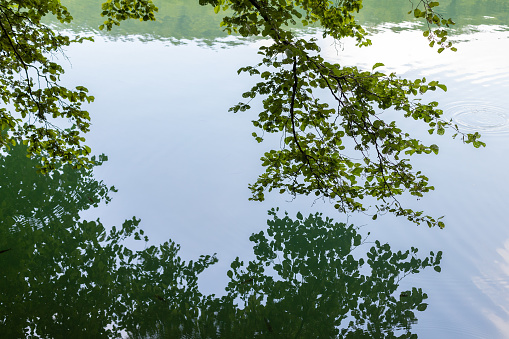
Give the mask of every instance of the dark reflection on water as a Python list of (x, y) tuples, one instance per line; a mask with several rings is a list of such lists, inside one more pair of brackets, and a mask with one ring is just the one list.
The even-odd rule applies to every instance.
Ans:
[[(123, 245), (127, 239), (141, 239), (143, 233), (138, 227), (139, 219), (127, 220), (118, 230), (114, 227), (107, 231), (100, 221), (80, 221), (79, 213), (102, 201), (109, 202), (108, 195), (113, 189), (94, 179), (91, 169), (74, 170), (68, 166), (63, 166), (46, 176), (38, 175), (35, 170), (41, 159), (27, 159), (25, 147), (15, 147), (5, 156), (0, 157), (0, 250), (4, 251), (0, 256), (0, 337), (7, 338), (42, 337), (47, 338), (95, 338), (118, 337), (121, 329), (141, 325), (145, 319), (141, 316), (146, 308), (159, 302), (158, 297), (163, 285), (169, 295), (164, 299), (173, 310), (185, 310), (187, 304), (194, 303), (199, 296), (196, 285), (196, 275), (216, 260), (208, 255), (190, 263), (182, 262), (177, 255), (178, 246), (170, 241), (157, 247), (152, 246), (140, 251), (132, 251)], [(172, 319), (177, 327), (185, 313), (183, 311)], [(104, 156), (96, 164), (101, 165)], [(150, 308), (157, 314), (157, 309)]]
[(93, 179), (90, 170), (75, 171), (66, 165), (47, 176), (37, 175), (35, 167), (41, 162), (26, 158), (26, 148), (17, 146), (0, 158), (0, 250), (9, 250), (0, 255), (0, 337), (5, 338), (47, 337), (54, 338), (71, 338), (100, 337), (109, 333), (105, 328), (110, 322), (114, 296), (109, 287), (116, 278), (109, 269), (115, 261), (111, 247), (100, 245), (111, 241), (104, 241), (106, 233), (100, 222), (79, 222), (79, 212), (108, 199), (109, 188)]
[[(402, 252), (392, 252), (390, 246), (376, 241), (371, 249), (354, 226), (334, 222), (317, 214), (304, 218), (299, 212), (295, 221), (286, 216), (280, 218), (275, 210), (269, 211), (268, 229), (251, 236), (256, 259), (245, 264), (238, 257), (231, 265), (226, 295), (220, 298), (199, 293), (197, 282), (198, 274), (217, 261), (216, 256), (201, 256), (197, 261), (183, 262), (178, 254), (179, 246), (170, 241), (138, 251), (131, 250), (124, 245), (126, 239), (140, 239), (144, 236), (137, 219), (128, 220), (118, 229), (107, 231), (100, 221), (80, 221), (79, 212), (110, 200), (108, 194), (115, 190), (94, 179), (92, 170), (76, 170), (64, 165), (46, 177), (36, 174), (37, 159), (27, 159), (24, 146), (17, 146), (0, 157), (0, 329), (4, 338), (44, 337), (57, 338), (90, 338), (113, 337), (122, 333), (133, 338), (175, 338), (187, 336), (198, 338), (268, 337), (287, 338), (377, 338), (412, 338), (411, 327), (417, 320), (416, 312), (425, 310), (427, 295), (419, 288), (400, 290), (400, 279), (430, 267), (440, 272), (441, 252), (419, 259), (415, 248)], [(358, 257), (360, 249), (368, 251), (363, 257)], [(106, 159), (102, 157), (95, 165), (99, 165)]]
[[(411, 334), (411, 325), (417, 321), (414, 311), (425, 311), (427, 295), (420, 289), (414, 288), (408, 291), (398, 291), (399, 282), (406, 275), (418, 272), (422, 269), (432, 266), (439, 270), (441, 254), (431, 255), (423, 260), (416, 257), (417, 249), (413, 248), (405, 252), (392, 252), (389, 245), (377, 242), (369, 249), (355, 227), (324, 218), (318, 213), (305, 218), (299, 213), (294, 221), (286, 215), (280, 219), (276, 210), (271, 210), (267, 230), (252, 235), (250, 239), (254, 244), (255, 260), (245, 263), (238, 258), (232, 263), (228, 275), (231, 279), (227, 288), (228, 295), (222, 298), (224, 313), (218, 319), (222, 337), (250, 338), (255, 336), (281, 338), (393, 338), (397, 335), (402, 338), (417, 337)], [(368, 249), (365, 258), (359, 258), (357, 249)], [(240, 307), (231, 304), (239, 300)]]

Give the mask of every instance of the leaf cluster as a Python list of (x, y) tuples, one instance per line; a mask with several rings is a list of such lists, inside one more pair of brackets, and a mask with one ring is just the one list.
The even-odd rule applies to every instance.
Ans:
[[(85, 87), (79, 86), (72, 90), (58, 84), (65, 70), (56, 60), (63, 48), (73, 43), (82, 43), (85, 39), (78, 36), (73, 38), (56, 32), (41, 22), (45, 16), (53, 15), (62, 23), (69, 23), (73, 19), (65, 7), (57, 0), (26, 1), (12, 0), (1, 0), (0, 6), (0, 148), (8, 147), (22, 142), (28, 145), (28, 155), (45, 155), (41, 169), (44, 173), (54, 168), (58, 162), (73, 163), (76, 167), (90, 164), (90, 149), (81, 143), (85, 140), (82, 134), (89, 131), (89, 113), (81, 108), (83, 103), (89, 103), (94, 100)], [(66, 119), (73, 128), (65, 129), (55, 123), (59, 119)]]
[(103, 24), (99, 26), (101, 30), (105, 28), (109, 31), (114, 25), (118, 26), (122, 20), (135, 19), (142, 21), (155, 21), (155, 13), (158, 9), (151, 0), (108, 0), (102, 4), (102, 9), (101, 16), (106, 17), (106, 19)]
[[(400, 113), (399, 117), (410, 118), (426, 124), (430, 134), (443, 135), (448, 128), (461, 135), (464, 142), (471, 143), (476, 147), (484, 146), (478, 133), (462, 134), (452, 122), (443, 119), (437, 102), (421, 103), (420, 98), (424, 93), (438, 89), (447, 90), (446, 86), (436, 81), (400, 79), (394, 73), (386, 74), (378, 70), (383, 64), (377, 62), (370, 71), (328, 62), (322, 55), (316, 38), (299, 36), (285, 27), (296, 20), (317, 23), (325, 36), (338, 40), (348, 37), (355, 37), (359, 46), (371, 45), (364, 29), (355, 22), (355, 15), (362, 7), (362, 1), (330, 1), (326, 0), (280, 1), (276, 0), (204, 1), (199, 3), (214, 5), (216, 11), (227, 10), (234, 13), (223, 18), (223, 25), (228, 32), (238, 32), (245, 36), (264, 36), (272, 39), (273, 45), (260, 47), (261, 62), (255, 66), (242, 67), (239, 71), (262, 78), (251, 90), (242, 95), (248, 100), (231, 107), (232, 112), (246, 111), (251, 108), (250, 103), (254, 98), (263, 98), (263, 109), (252, 124), (263, 131), (262, 135), (252, 133), (256, 140), (262, 142), (264, 133), (278, 133), (281, 137), (281, 149), (267, 151), (261, 159), (265, 171), (251, 187), (252, 200), (264, 201), (266, 191), (275, 190), (295, 196), (303, 194), (331, 200), (340, 212), (360, 211), (368, 213), (370, 206), (365, 206), (363, 199), (371, 197), (377, 200), (373, 217), (389, 212), (404, 217), (415, 223), (443, 227), (442, 220), (402, 206), (397, 197), (404, 194), (419, 197), (433, 189), (425, 175), (412, 167), (409, 156), (416, 154), (437, 154), (440, 148), (435, 144), (427, 145), (399, 127), (393, 112)], [(413, 11), (415, 17), (425, 19), (430, 29), (425, 33), (432, 42), (440, 44), (439, 53), (446, 48), (453, 48), (446, 40), (446, 31), (440, 28), (454, 23), (444, 19), (434, 11), (437, 2), (419, 1)]]
[[(434, 8), (440, 6), (438, 1), (420, 0), (408, 14), (412, 14), (416, 18), (420, 18), (425, 19), (428, 29), (422, 33), (430, 41), (429, 46), (434, 47), (436, 43), (439, 47), (437, 51), (438, 53), (442, 53), (445, 49), (449, 49), (452, 51), (457, 51), (456, 47), (452, 47), (452, 43), (447, 39), (448, 32), (445, 30), (456, 23), (450, 18), (446, 19), (439, 13), (434, 10)], [(436, 28), (432, 28), (432, 26), (436, 26)]]

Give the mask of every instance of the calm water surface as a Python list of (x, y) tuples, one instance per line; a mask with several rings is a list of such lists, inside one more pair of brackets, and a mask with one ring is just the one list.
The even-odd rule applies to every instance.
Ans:
[[(329, 203), (300, 197), (293, 201), (288, 197), (270, 193), (264, 203), (249, 202), (248, 185), (262, 170), (258, 159), (271, 144), (257, 144), (251, 136), (257, 103), (252, 112), (235, 115), (227, 111), (256, 80), (236, 73), (238, 67), (258, 62), (257, 49), (264, 41), (240, 42), (233, 38), (214, 37), (213, 18), (199, 20), (199, 32), (177, 32), (174, 38), (161, 27), (140, 35), (122, 31), (116, 35), (96, 36), (96, 42), (72, 47), (66, 52), (70, 60), (67, 82), (86, 85), (97, 99), (89, 108), (94, 123), (87, 142), (96, 153), (106, 153), (111, 160), (97, 170), (97, 177), (119, 189), (112, 202), (83, 216), (89, 218), (100, 218), (108, 225), (118, 224), (134, 215), (142, 219), (142, 225), (154, 244), (170, 238), (182, 245), (182, 258), (191, 260), (202, 254), (218, 253), (220, 262), (200, 276), (200, 284), (202, 292), (221, 294), (228, 280), (226, 273), (230, 262), (237, 256), (248, 259), (252, 252), (248, 236), (265, 228), (267, 210), (276, 205), (292, 214), (320, 211), (338, 221), (348, 221), (360, 226), (374, 238), (389, 242), (394, 250), (417, 246), (423, 254), (433, 250), (444, 250), (442, 273), (430, 271), (403, 280), (403, 286), (421, 286), (429, 295), (427, 310), (419, 314), (419, 323), (413, 328), (420, 338), (509, 338), (509, 180), (508, 176), (509, 160), (509, 30), (506, 12), (491, 12), (507, 8), (507, 1), (498, 1), (496, 9), (470, 18), (461, 11), (463, 20), (453, 38), (458, 49), (457, 53), (446, 51), (440, 55), (428, 47), (416, 23), (397, 24), (378, 18), (374, 24), (373, 47), (357, 49), (350, 40), (338, 48), (329, 41), (322, 41), (325, 56), (342, 64), (370, 68), (375, 62), (384, 62), (386, 71), (394, 71), (405, 77), (423, 77), (439, 80), (448, 86), (448, 93), (432, 93), (424, 99), (439, 101), (447, 117), (453, 119), (464, 131), (479, 130), (487, 144), (485, 149), (474, 149), (449, 136), (431, 137), (410, 122), (400, 123), (426, 140), (432, 140), (440, 146), (440, 155), (415, 158), (415, 165), (428, 175), (436, 190), (419, 201), (409, 199), (408, 204), (437, 216), (445, 215), (446, 228), (442, 230), (415, 226), (401, 219), (386, 215), (375, 222), (364, 216), (338, 214)], [(182, 10), (181, 22), (189, 24), (189, 16)], [(82, 30), (95, 32), (77, 18)]]

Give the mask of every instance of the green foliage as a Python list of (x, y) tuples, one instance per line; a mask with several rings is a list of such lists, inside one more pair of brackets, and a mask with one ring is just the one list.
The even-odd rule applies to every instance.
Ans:
[(85, 31), (104, 36), (110, 39), (123, 39), (127, 36), (134, 35), (143, 40), (151, 40), (163, 39), (167, 42), (179, 44), (182, 40), (199, 39), (207, 43), (211, 43), (219, 37), (228, 36), (220, 28), (221, 19), (208, 9), (193, 1), (186, 0), (156, 1), (157, 11), (155, 21), (149, 21), (129, 20), (124, 22), (110, 31), (104, 30), (99, 32), (98, 27), (104, 24), (105, 18), (101, 16), (101, 5), (105, 0), (62, 0), (62, 2), (73, 15), (73, 21), (68, 24), (61, 24), (49, 18), (48, 23), (59, 29), (71, 30), (77, 33)]
[(269, 212), (268, 230), (251, 235), (256, 259), (246, 265), (238, 258), (231, 263), (226, 297), (203, 296), (198, 289), (198, 275), (218, 260), (215, 256), (201, 256), (198, 260), (186, 262), (179, 257), (179, 246), (170, 240), (159, 246), (146, 246), (145, 250), (133, 251), (123, 244), (130, 239), (148, 241), (136, 218), (126, 220), (120, 228), (113, 227), (108, 231), (99, 220), (83, 221), (78, 214), (84, 210), (110, 200), (109, 195), (115, 189), (95, 180), (92, 175), (93, 166), (100, 165), (106, 158), (94, 159), (91, 168), (75, 170), (70, 164), (62, 165), (47, 175), (36, 173), (39, 158), (27, 159), (25, 146), (16, 146), (0, 159), (0, 328), (3, 336), (10, 338), (40, 337), (59, 338), (111, 338), (127, 332), (131, 338), (176, 338), (191, 336), (198, 338), (299, 337), (345, 337), (410, 338), (410, 326), (417, 320), (414, 312), (426, 310), (426, 294), (417, 288), (400, 292), (399, 285), (401, 279), (428, 267), (440, 271), (441, 252), (419, 260), (415, 247), (403, 252), (392, 252), (389, 245), (376, 241), (363, 258), (353, 256), (366, 246), (365, 241), (355, 228), (315, 214), (305, 218), (300, 212), (295, 220), (278, 217), (275, 210)]
[[(238, 257), (231, 265), (226, 297), (204, 296), (198, 290), (197, 275), (217, 261), (216, 256), (204, 256), (186, 263), (178, 256), (179, 246), (170, 241), (136, 252), (124, 246), (125, 239), (147, 240), (136, 217), (109, 231), (98, 221), (82, 221), (78, 213), (109, 199), (110, 188), (92, 178), (92, 169), (106, 159), (92, 157), (82, 135), (89, 130), (89, 116), (80, 106), (94, 99), (83, 86), (71, 91), (58, 84), (64, 69), (50, 57), (61, 48), (85, 39), (61, 36), (40, 22), (44, 16), (53, 15), (64, 24), (73, 19), (58, 0), (29, 1), (0, 1), (1, 94), (4, 107), (0, 107), (0, 145), (9, 152), (0, 158), (0, 333), (9, 338), (41, 337), (116, 337), (124, 330), (132, 337), (276, 337), (415, 338), (409, 329), (416, 320), (415, 311), (425, 311), (427, 295), (419, 288), (397, 292), (401, 279), (430, 266), (440, 272), (441, 251), (419, 260), (416, 249), (393, 253), (388, 245), (376, 241), (364, 258), (354, 258), (353, 251), (365, 242), (355, 228), (316, 215), (279, 218), (272, 210), (268, 231), (252, 235), (256, 259), (245, 265)], [(253, 200), (263, 200), (265, 191), (275, 189), (292, 194), (312, 194), (332, 199), (339, 211), (368, 211), (361, 201), (368, 196), (378, 199), (377, 213), (393, 212), (417, 223), (444, 226), (438, 219), (402, 207), (396, 197), (406, 192), (419, 197), (433, 188), (421, 171), (414, 171), (407, 157), (413, 154), (438, 154), (437, 145), (425, 145), (382, 115), (384, 110), (394, 110), (428, 125), (430, 133), (442, 134), (453, 125), (443, 120), (435, 102), (424, 104), (412, 98), (429, 90), (447, 89), (436, 81), (402, 79), (376, 70), (381, 64), (375, 64), (370, 72), (333, 64), (322, 58), (316, 40), (301, 38), (286, 27), (297, 24), (321, 26), (324, 37), (356, 39), (358, 46), (370, 46), (365, 30), (354, 18), (363, 5), (361, 0), (330, 1), (326, 0), (200, 0), (200, 5), (214, 5), (214, 11), (230, 10), (221, 24), (228, 33), (272, 38), (273, 45), (260, 48), (262, 63), (239, 70), (263, 78), (243, 97), (263, 96), (263, 110), (253, 124), (268, 133), (282, 133), (283, 148), (267, 152), (262, 159), (266, 170), (252, 186)], [(101, 7), (107, 30), (127, 19), (154, 20), (155, 5), (149, 0), (109, 0)], [(434, 12), (438, 2), (419, 1), (411, 13), (430, 25), (425, 34), (439, 53), (450, 47), (445, 29), (453, 22)], [(463, 135), (464, 142), (482, 147), (478, 133)], [(74, 126), (67, 130), (52, 123), (56, 118), (67, 118)], [(232, 108), (233, 112), (249, 110), (249, 103), (240, 103)], [(337, 108), (317, 98), (327, 92)], [(36, 174), (36, 167), (47, 176)], [(260, 143), (264, 138), (253, 134)]]
[(147, 240), (139, 226), (139, 219), (126, 220), (120, 228), (113, 227), (108, 232), (100, 221), (82, 221), (78, 213), (102, 202), (109, 202), (109, 193), (115, 189), (95, 180), (92, 175), (92, 168), (102, 163), (107, 158), (91, 159), (91, 168), (75, 170), (69, 164), (61, 165), (47, 175), (36, 173), (36, 168), (40, 163), (40, 158), (28, 159), (24, 145), (11, 148), (8, 154), (0, 157), (0, 273), (0, 332), (4, 338), (42, 337), (47, 338), (100, 338), (119, 337), (121, 330), (139, 331), (151, 326), (160, 314), (161, 305), (170, 307), (174, 328), (180, 330), (178, 326), (188, 316), (184, 305), (197, 302), (201, 296), (197, 289), (197, 274), (216, 261), (216, 257), (204, 256), (193, 262), (185, 263), (178, 255), (179, 246), (170, 240), (159, 246), (151, 246), (141, 251), (132, 251), (123, 244), (128, 239)]
[(109, 30), (111, 30), (113, 25), (120, 25), (120, 21), (131, 19), (137, 19), (141, 21), (155, 21), (155, 17), (154, 12), (158, 12), (158, 9), (151, 0), (108, 0), (102, 4), (102, 10), (101, 16), (107, 17), (107, 20), (98, 28), (102, 29), (105, 27)]
[[(505, 0), (450, 0), (448, 1), (439, 1), (440, 5), (431, 7), (440, 21), (445, 18), (453, 17), (455, 24), (450, 33), (454, 34), (464, 29), (472, 30), (472, 25), (506, 25), (509, 20), (509, 3)], [(358, 14), (357, 18), (360, 22), (367, 23), (371, 26), (387, 22), (399, 23), (411, 19), (408, 15), (409, 10), (413, 10), (418, 7), (422, 12), (423, 8), (422, 4), (417, 1), (412, 1), (415, 7), (409, 8), (410, 4), (397, 0), (363, 0), (363, 10)]]
[(126, 252), (120, 253), (121, 267), (117, 272), (119, 276), (115, 290), (122, 301), (122, 306), (114, 312), (120, 311), (123, 315), (117, 320), (119, 330), (125, 330), (133, 337), (146, 338), (162, 333), (168, 338), (181, 338), (190, 333), (194, 332), (196, 328), (196, 320), (200, 313), (200, 308), (205, 298), (198, 290), (198, 279), (197, 275), (217, 261), (217, 257), (208, 255), (202, 256), (196, 261), (185, 262), (177, 255), (181, 247), (170, 241), (158, 246), (152, 246), (138, 253)]
[[(80, 43), (85, 39), (79, 37), (71, 38), (56, 32), (40, 21), (46, 16), (52, 15), (64, 24), (73, 20), (66, 8), (57, 0), (26, 1), (16, 0), (0, 0), (0, 148), (8, 147), (22, 142), (28, 145), (28, 155), (44, 155), (41, 170), (44, 172), (53, 169), (58, 162), (69, 162), (78, 167), (89, 164), (90, 148), (81, 143), (85, 140), (82, 135), (89, 130), (89, 114), (82, 109), (82, 103), (94, 101), (85, 87), (78, 86), (73, 90), (61, 86), (59, 82), (64, 71), (62, 66), (55, 61), (55, 55), (72, 43)], [(73, 128), (65, 129), (57, 125), (57, 120), (68, 120)]]
[[(172, 338), (182, 336), (199, 338), (417, 338), (416, 334), (411, 333), (411, 326), (417, 321), (416, 312), (425, 311), (427, 295), (419, 288), (404, 290), (399, 289), (400, 281), (410, 274), (415, 274), (428, 267), (434, 267), (436, 271), (440, 271), (441, 252), (433, 253), (423, 259), (418, 258), (416, 247), (406, 251), (392, 252), (389, 245), (376, 241), (364, 258), (352, 255), (367, 245), (355, 227), (333, 221), (318, 214), (305, 218), (299, 213), (295, 221), (286, 216), (281, 219), (273, 209), (269, 214), (268, 229), (251, 236), (256, 259), (246, 264), (237, 257), (231, 264), (231, 269), (227, 273), (230, 280), (226, 289), (227, 295), (221, 298), (210, 295), (191, 302), (181, 301), (187, 316), (179, 319), (174, 316), (176, 306), (168, 305), (166, 298), (172, 296), (171, 290), (158, 291), (162, 297), (158, 306), (154, 304), (146, 311), (151, 315), (143, 325), (144, 331), (131, 332), (130, 338)], [(180, 324), (181, 333), (176, 330)]]
[[(447, 128), (457, 129), (454, 125), (444, 120), (436, 102), (422, 103), (414, 97), (439, 88), (446, 91), (445, 85), (424, 79), (408, 80), (376, 70), (366, 71), (330, 63), (322, 57), (316, 40), (299, 37), (287, 27), (298, 24), (319, 26), (324, 36), (339, 40), (346, 37), (355, 38), (359, 46), (370, 46), (365, 29), (356, 20), (356, 15), (363, 7), (361, 0), (346, 0), (335, 2), (328, 0), (263, 1), (199, 0), (200, 5), (212, 5), (215, 11), (228, 10), (221, 24), (228, 33), (271, 38), (274, 44), (259, 49), (263, 59), (256, 67), (245, 67), (240, 70), (263, 79), (243, 96), (251, 100), (257, 96), (263, 96), (263, 110), (253, 124), (264, 132), (282, 134), (283, 149), (267, 151), (261, 161), (266, 170), (250, 188), (253, 200), (263, 200), (266, 191), (276, 190), (282, 193), (311, 195), (331, 199), (340, 212), (360, 211), (368, 213), (370, 208), (362, 203), (365, 196), (377, 199), (376, 210), (371, 209), (374, 219), (379, 214), (390, 212), (419, 224), (445, 226), (440, 219), (403, 207), (398, 200), (399, 195), (408, 194), (419, 197), (433, 189), (425, 175), (413, 169), (408, 157), (414, 154), (438, 154), (438, 146), (425, 144), (401, 129), (382, 112), (392, 110), (427, 124), (430, 133), (444, 134)], [(22, 142), (28, 145), (28, 155), (43, 155), (41, 171), (46, 172), (54, 168), (58, 162), (68, 162), (78, 167), (90, 164), (90, 148), (82, 144), (84, 135), (89, 129), (89, 114), (81, 109), (81, 104), (93, 100), (84, 87), (79, 86), (73, 91), (57, 84), (64, 69), (49, 56), (73, 42), (82, 42), (83, 38), (72, 39), (56, 33), (40, 22), (42, 18), (51, 14), (65, 24), (73, 19), (58, 0), (31, 2), (2, 0), (0, 4), (1, 28), (4, 34), (0, 35), (2, 101), (6, 107), (0, 107), (0, 148)], [(154, 20), (157, 9), (151, 0), (110, 0), (103, 4), (104, 27), (108, 29), (126, 19)], [(440, 53), (447, 48), (454, 49), (448, 41), (446, 28), (453, 24), (452, 20), (443, 18), (436, 10), (438, 1), (420, 0), (409, 12), (429, 25), (424, 34)], [(485, 146), (478, 133), (462, 135), (463, 141), (476, 147)], [(53, 123), (56, 118), (67, 118), (74, 126), (64, 130)], [(250, 109), (249, 102), (231, 107), (234, 112)], [(254, 137), (260, 142), (264, 139), (255, 133)], [(330, 95), (323, 100), (324, 92)]]
[[(143, 40), (162, 39), (166, 42), (178, 44), (190, 40), (197, 39), (208, 44), (227, 35), (220, 26), (221, 18), (208, 8), (199, 5), (198, 1), (180, 0), (163, 1), (159, 0), (154, 0), (158, 10), (155, 14), (156, 21), (146, 21), (130, 20), (121, 24), (110, 31), (98, 31), (97, 28), (104, 23), (104, 17), (100, 16), (102, 0), (62, 0), (62, 4), (72, 13), (73, 19), (71, 23), (62, 24), (56, 20), (46, 19), (56, 29), (62, 29), (71, 30), (76, 33), (83, 32), (99, 34), (110, 39), (121, 39), (128, 35), (134, 35)], [(476, 0), (462, 0), (461, 2), (455, 1), (441, 2), (440, 6), (435, 8), (445, 17), (453, 17), (456, 23), (448, 34), (455, 34), (466, 28), (472, 29), (471, 25), (490, 24), (498, 24), (503, 25), (509, 22), (509, 3), (504, 0), (492, 0), (480, 2)], [(407, 13), (411, 5), (399, 0), (364, 0), (362, 10), (356, 14), (357, 22), (366, 26), (370, 32), (379, 24), (388, 22), (399, 23), (412, 19)], [(237, 44), (242, 42), (238, 40), (221, 40), (221, 44)], [(305, 28), (301, 22), (297, 22), (296, 28)], [(426, 25), (420, 27), (426, 30)], [(401, 29), (396, 26), (395, 30)], [(417, 21), (423, 19), (413, 19)]]
[[(282, 193), (312, 195), (332, 200), (336, 209), (342, 212), (360, 211), (368, 213), (368, 208), (362, 202), (365, 197), (373, 197), (378, 201), (372, 217), (388, 212), (405, 217), (413, 223), (444, 227), (442, 220), (403, 207), (397, 198), (404, 193), (419, 197), (433, 189), (424, 173), (414, 170), (409, 160), (410, 155), (438, 153), (438, 145), (426, 145), (398, 127), (396, 121), (391, 121), (385, 111), (399, 111), (402, 117), (411, 118), (428, 125), (430, 133), (444, 134), (446, 128), (451, 128), (460, 134), (455, 125), (443, 119), (437, 102), (423, 103), (416, 97), (439, 88), (446, 91), (445, 85), (424, 79), (408, 80), (376, 70), (381, 64), (375, 64), (371, 71), (360, 70), (356, 67), (346, 67), (326, 61), (320, 54), (320, 49), (315, 38), (300, 37), (285, 27), (300, 21), (304, 24), (316, 24), (322, 29), (323, 36), (338, 40), (348, 37), (355, 38), (358, 46), (369, 46), (370, 42), (363, 27), (356, 22), (355, 15), (362, 7), (362, 0), (347, 0), (336, 2), (327, 0), (259, 1), (200, 0), (200, 4), (211, 4), (216, 12), (221, 9), (229, 11), (222, 24), (228, 33), (235, 32), (245, 36), (262, 36), (272, 39), (273, 45), (259, 47), (263, 60), (255, 66), (242, 67), (239, 71), (259, 76), (262, 80), (242, 96), (250, 101), (240, 103), (231, 108), (234, 113), (250, 109), (249, 102), (258, 96), (263, 98), (263, 109), (252, 123), (266, 133), (280, 133), (283, 148), (266, 152), (261, 161), (266, 170), (251, 187), (252, 200), (262, 201), (266, 191), (276, 190)], [(411, 13), (417, 18), (423, 18), (428, 26), (427, 35), (431, 46), (439, 45), (438, 53), (451, 46), (444, 28), (454, 23), (449, 19), (444, 19), (435, 10), (439, 2), (419, 1)], [(478, 133), (462, 135), (463, 141), (476, 147), (483, 146)], [(264, 137), (254, 133), (255, 140), (262, 142)]]
[(428, 267), (439, 268), (442, 253), (432, 253), (424, 259), (416, 258), (417, 248), (412, 248), (404, 252), (392, 252), (388, 244), (381, 244), (378, 240), (369, 250), (365, 259), (352, 256), (367, 244), (355, 227), (325, 219), (319, 213), (305, 218), (299, 213), (294, 221), (287, 216), (280, 219), (272, 209), (267, 231), (251, 235), (256, 259), (245, 265), (238, 257), (232, 264), (228, 276), (232, 279), (227, 287), (228, 295), (225, 299), (242, 301), (243, 307), (235, 311), (235, 315), (224, 321), (221, 336), (226, 337), (233, 333), (237, 337), (316, 338), (416, 338), (410, 331), (410, 327), (416, 320), (415, 311), (425, 311), (427, 304), (423, 301), (428, 297), (419, 287), (406, 291), (397, 291), (401, 280), (407, 275), (416, 273)]

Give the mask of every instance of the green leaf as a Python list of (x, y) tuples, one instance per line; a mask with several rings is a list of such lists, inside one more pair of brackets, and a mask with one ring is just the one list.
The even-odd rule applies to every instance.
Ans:
[(447, 89), (446, 85), (442, 84), (437, 84), (437, 87), (441, 88), (445, 93), (447, 90)]
[(434, 152), (432, 153), (438, 154), (439, 152), (439, 147), (437, 145), (433, 144), (430, 147), (430, 149)]
[(422, 312), (423, 310), (424, 312), (427, 308), (428, 304), (424, 303), (422, 303), (417, 306), (417, 310)]

